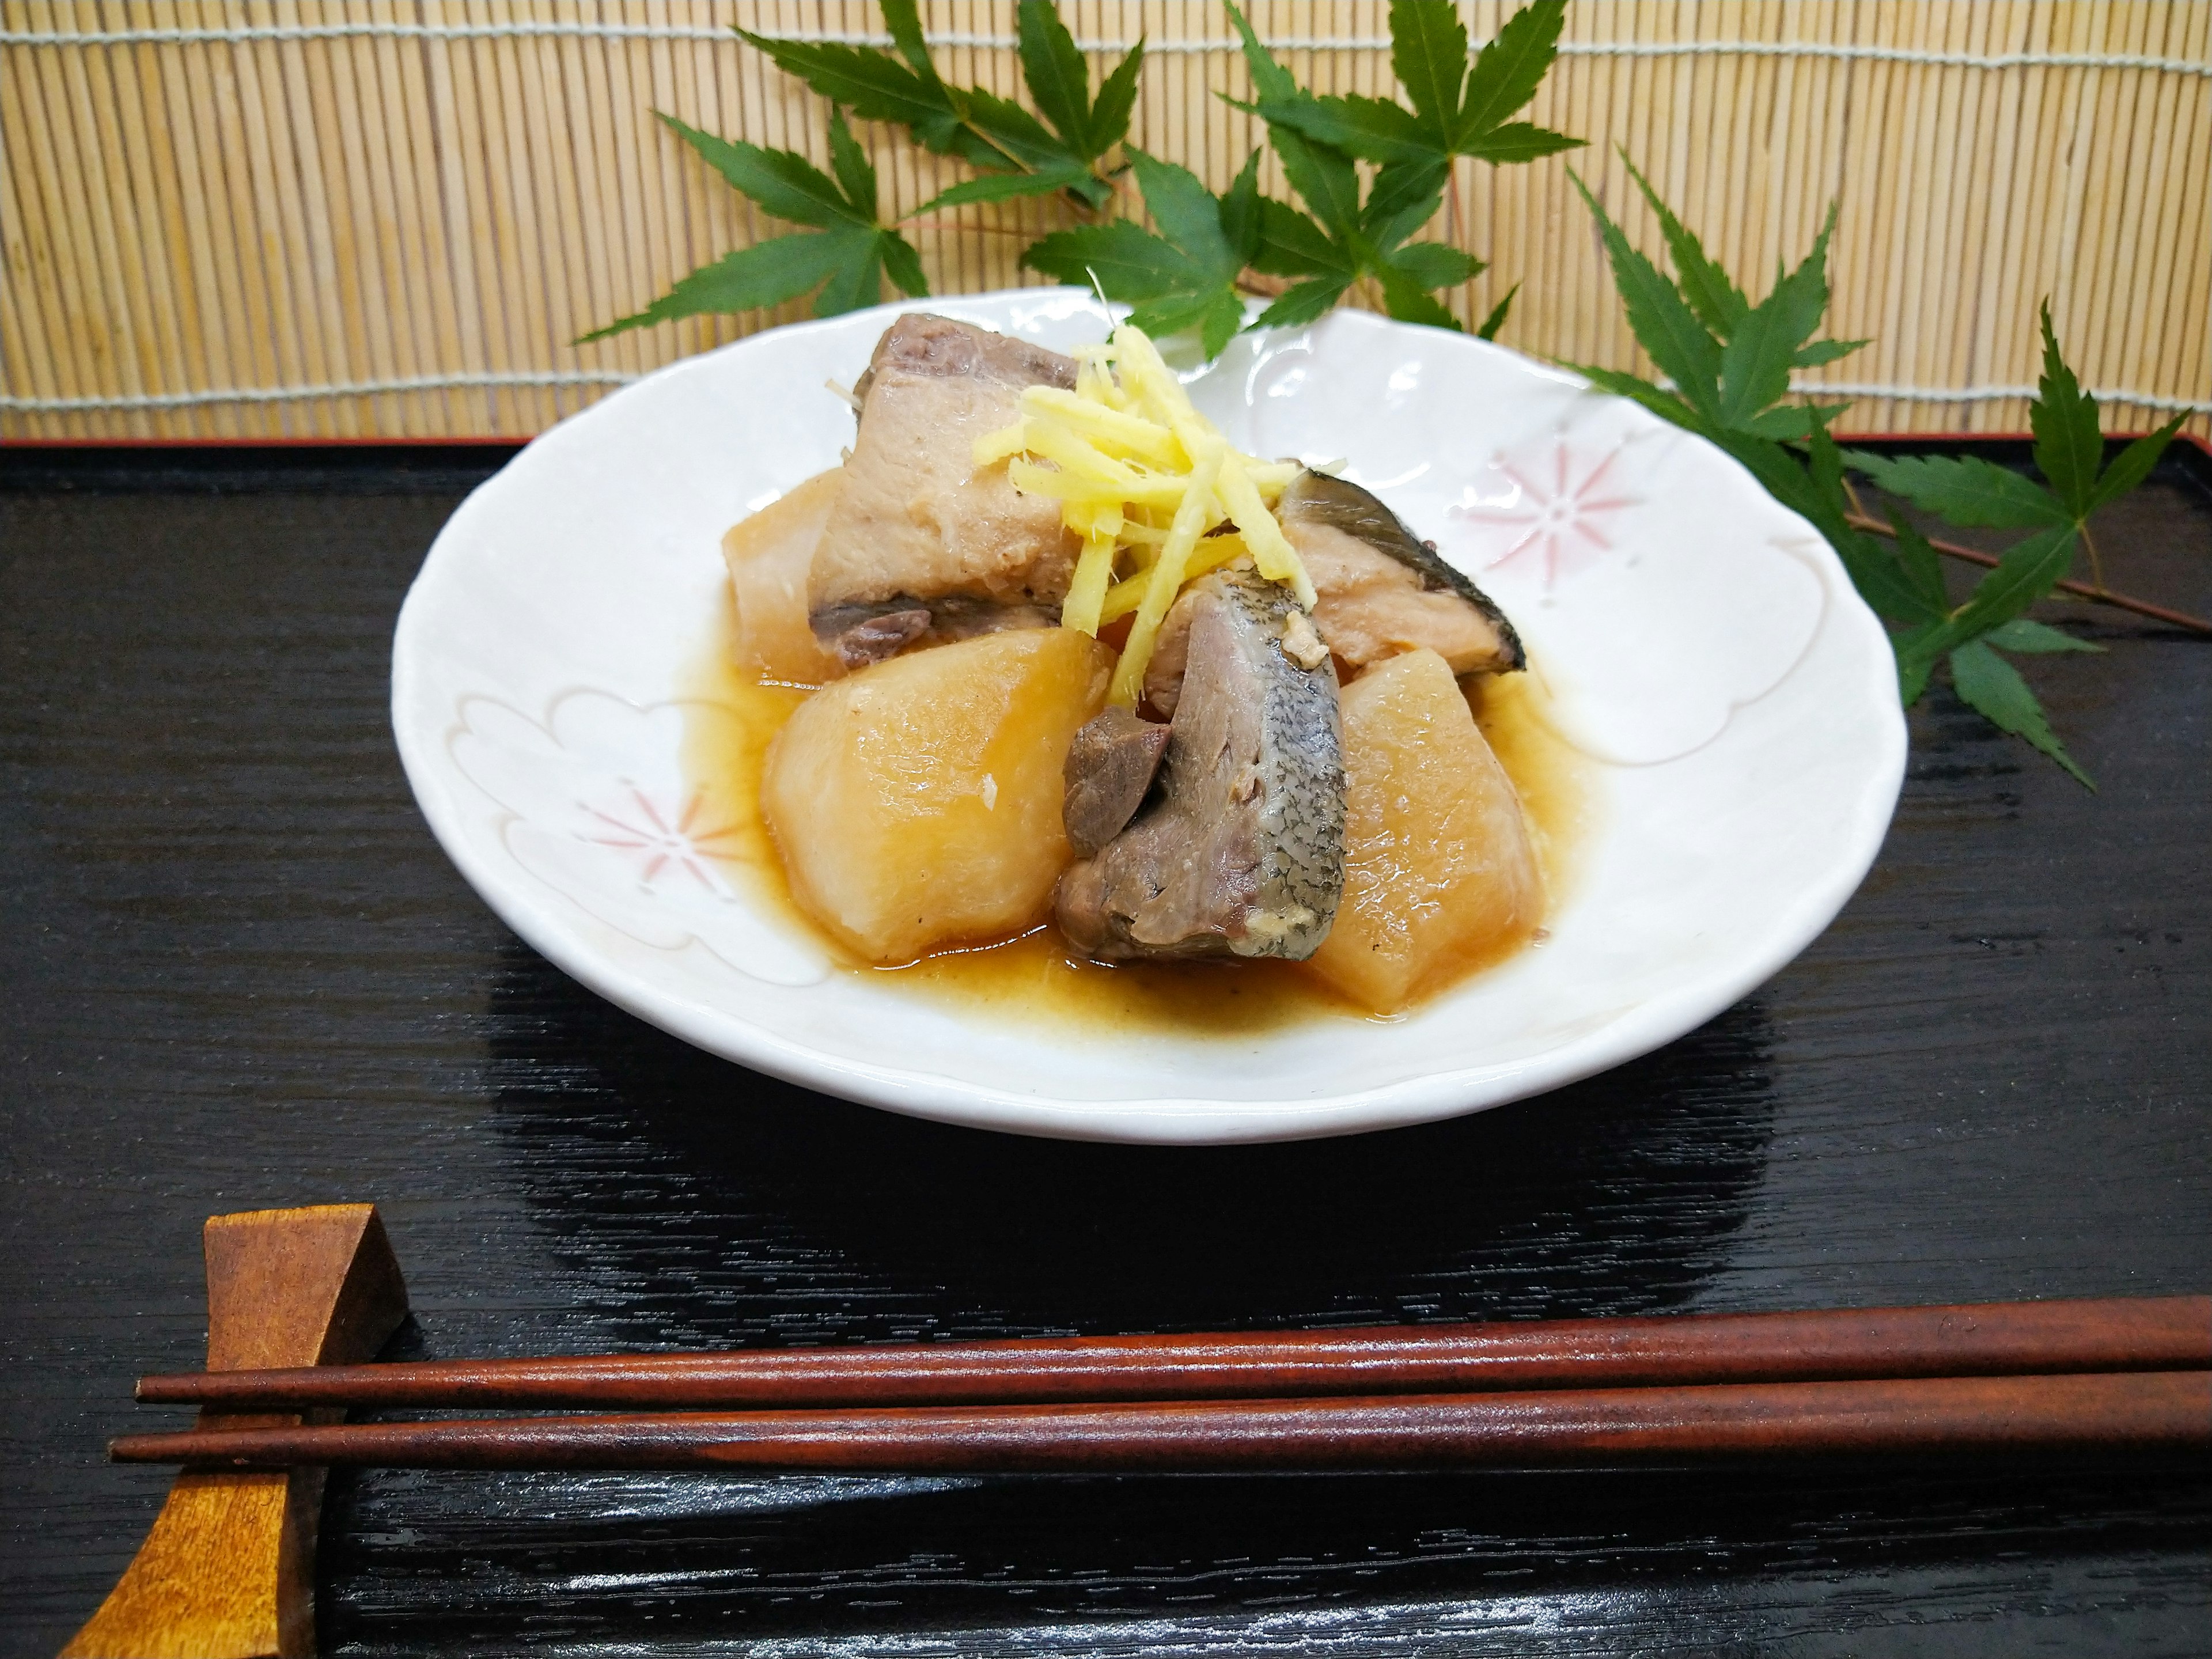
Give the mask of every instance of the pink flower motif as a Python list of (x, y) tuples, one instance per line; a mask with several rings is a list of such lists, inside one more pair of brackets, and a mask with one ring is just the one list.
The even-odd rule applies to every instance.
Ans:
[(1596, 521), (1605, 516), (1640, 504), (1640, 498), (1595, 494), (1626, 446), (1616, 447), (1575, 481), (1575, 461), (1565, 436), (1554, 440), (1548, 489), (1531, 479), (1544, 467), (1501, 457), (1492, 464), (1516, 487), (1513, 495), (1495, 506), (1478, 501), (1470, 489), (1468, 501), (1447, 509), (1449, 514), (1463, 520), (1517, 527), (1520, 533), (1504, 550), (1486, 562), (1485, 568), (1496, 568), (1533, 551), (1541, 554), (1544, 592), (1549, 592), (1561, 573), (1592, 560), (1591, 550), (1610, 552), (1614, 545)]
[(641, 788), (629, 784), (626, 799), (610, 811), (579, 800), (578, 807), (606, 829), (600, 834), (579, 834), (586, 843), (637, 853), (641, 856), (641, 881), (650, 887), (665, 872), (683, 871), (709, 892), (726, 892), (725, 884), (706, 860), (715, 856), (711, 845), (738, 833), (727, 825), (695, 833), (692, 827), (702, 809), (702, 796), (694, 791), (678, 814), (664, 814)]

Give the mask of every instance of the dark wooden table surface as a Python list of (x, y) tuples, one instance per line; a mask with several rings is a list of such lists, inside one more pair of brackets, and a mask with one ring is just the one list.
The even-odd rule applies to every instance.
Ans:
[[(2100, 792), (2094, 796), (1937, 691), (1912, 715), (1913, 762), (1894, 830), (1866, 888), (1802, 960), (1712, 1024), (1644, 1060), (1560, 1093), (1457, 1122), (1340, 1142), (1172, 1152), (1027, 1142), (908, 1121), (809, 1095), (699, 1054), (585, 993), (512, 937), (433, 845), (399, 774), (385, 709), (396, 607), (437, 526), (498, 451), (71, 453), (0, 451), (5, 1178), (1, 1226), (0, 1654), (50, 1654), (96, 1603), (143, 1534), (167, 1477), (102, 1462), (105, 1435), (178, 1420), (127, 1403), (136, 1373), (193, 1366), (204, 1338), (197, 1228), (210, 1212), (368, 1198), (382, 1206), (414, 1291), (404, 1352), (445, 1355), (2194, 1291), (2212, 1288), (2212, 641), (2087, 606), (2046, 608), (2110, 654), (2039, 660), (2031, 675)], [(330, 1653), (1387, 1653), (2200, 1654), (2212, 1648), (2212, 1481), (2185, 1472), (1942, 1474), (971, 1480), (374, 1474), (334, 1482), (319, 1592)], [(2100, 527), (2118, 583), (2212, 612), (2212, 499), (2201, 456), (2175, 461)]]

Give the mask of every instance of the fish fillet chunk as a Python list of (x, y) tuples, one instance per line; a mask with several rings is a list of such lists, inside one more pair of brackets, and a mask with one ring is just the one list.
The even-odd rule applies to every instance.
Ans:
[(1509, 672), (1525, 666), (1520, 640), (1499, 609), (1475, 584), (1418, 539), (1383, 502), (1359, 486), (1325, 475), (1305, 471), (1287, 487), (1275, 510), (1285, 535), (1302, 557), (1317, 594), (1313, 624), (1336, 657), (1359, 667), (1413, 649), (1431, 648), (1443, 658), (1454, 674)]
[(813, 616), (902, 600), (902, 609), (931, 609), (930, 601), (956, 597), (998, 604), (1056, 605), (1064, 596), (1080, 542), (1062, 526), (1058, 501), (1017, 494), (1002, 462), (978, 469), (971, 457), (974, 441), (1019, 419), (1019, 393), (1029, 385), (1073, 386), (1075, 364), (1060, 354), (946, 318), (919, 313), (901, 317), (883, 336), (859, 387), (861, 404), (858, 434), (809, 575), (809, 608)]
[(1289, 589), (1236, 568), (1202, 577), (1178, 603), (1189, 606), (1186, 673), (1158, 783), (1129, 827), (1060, 878), (1054, 909), (1061, 931), (1077, 948), (1104, 961), (1231, 956), (1304, 958), (1320, 946), (1334, 917), (1344, 881), (1345, 786), (1335, 671), (1326, 656), (1305, 668), (1285, 650), (1285, 635), (1304, 621)]

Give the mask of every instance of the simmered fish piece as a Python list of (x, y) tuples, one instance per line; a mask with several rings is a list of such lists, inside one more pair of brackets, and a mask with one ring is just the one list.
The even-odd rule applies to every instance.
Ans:
[(1475, 584), (1425, 545), (1378, 498), (1354, 483), (1304, 471), (1287, 487), (1275, 511), (1284, 533), (1303, 559), (1318, 596), (1312, 622), (1334, 655), (1357, 667), (1418, 647), (1437, 650), (1455, 674), (1516, 671), (1526, 665), (1521, 641), (1501, 611)]
[(1059, 354), (943, 317), (914, 313), (899, 319), (881, 338), (865, 376), (858, 435), (810, 573), (809, 608), (813, 615), (898, 599), (926, 606), (952, 595), (985, 603), (1054, 605), (1064, 597), (1079, 543), (1062, 526), (1059, 502), (1016, 493), (1003, 463), (979, 469), (971, 459), (974, 440), (1018, 420), (1019, 392), (1029, 385), (1073, 386), (1075, 364)]
[(1187, 667), (1158, 787), (1133, 821), (1096, 855), (1063, 875), (1054, 899), (1059, 926), (1074, 946), (1103, 960), (1216, 956), (1305, 957), (1327, 937), (1344, 881), (1345, 794), (1335, 672), (1325, 653), (1304, 667), (1285, 649), (1286, 632), (1295, 646), (1305, 620), (1287, 588), (1233, 568), (1203, 577), (1188, 593)]
[(1144, 802), (1158, 773), (1171, 734), (1167, 726), (1146, 720), (1120, 707), (1109, 707), (1076, 732), (1064, 766), (1064, 823), (1070, 844), (1079, 858), (1092, 858), (1128, 824)]

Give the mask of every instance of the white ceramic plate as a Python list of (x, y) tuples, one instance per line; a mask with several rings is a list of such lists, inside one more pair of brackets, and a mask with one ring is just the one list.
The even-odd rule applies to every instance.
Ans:
[[(1616, 1065), (1692, 1030), (1779, 969), (1834, 917), (1875, 857), (1896, 800), (1906, 745), (1887, 641), (1827, 546), (1721, 452), (1571, 376), (1474, 339), (1340, 311), (1312, 329), (1242, 339), (1189, 386), (1197, 404), (1249, 453), (1336, 459), (1492, 593), (1519, 627), (1549, 695), (1554, 729), (1593, 760), (1600, 818), (1548, 940), (1389, 1024), (1330, 1017), (1246, 1038), (1163, 1034), (1141, 1041), (994, 1025), (831, 964), (812, 939), (749, 900), (687, 826), (680, 676), (707, 640), (726, 580), (718, 543), (728, 525), (837, 459), (853, 418), (823, 382), (852, 382), (896, 307), (765, 333), (661, 370), (544, 434), (467, 501), (440, 534), (399, 617), (392, 669), (395, 732), (410, 782), (437, 837), (477, 891), (529, 944), (600, 994), (708, 1051), (817, 1090), (908, 1114), (1027, 1133), (1195, 1144), (1329, 1135), (1445, 1117), (1530, 1096)], [(929, 308), (1060, 348), (1103, 337), (1102, 309), (1072, 290), (1030, 290), (933, 301)]]

